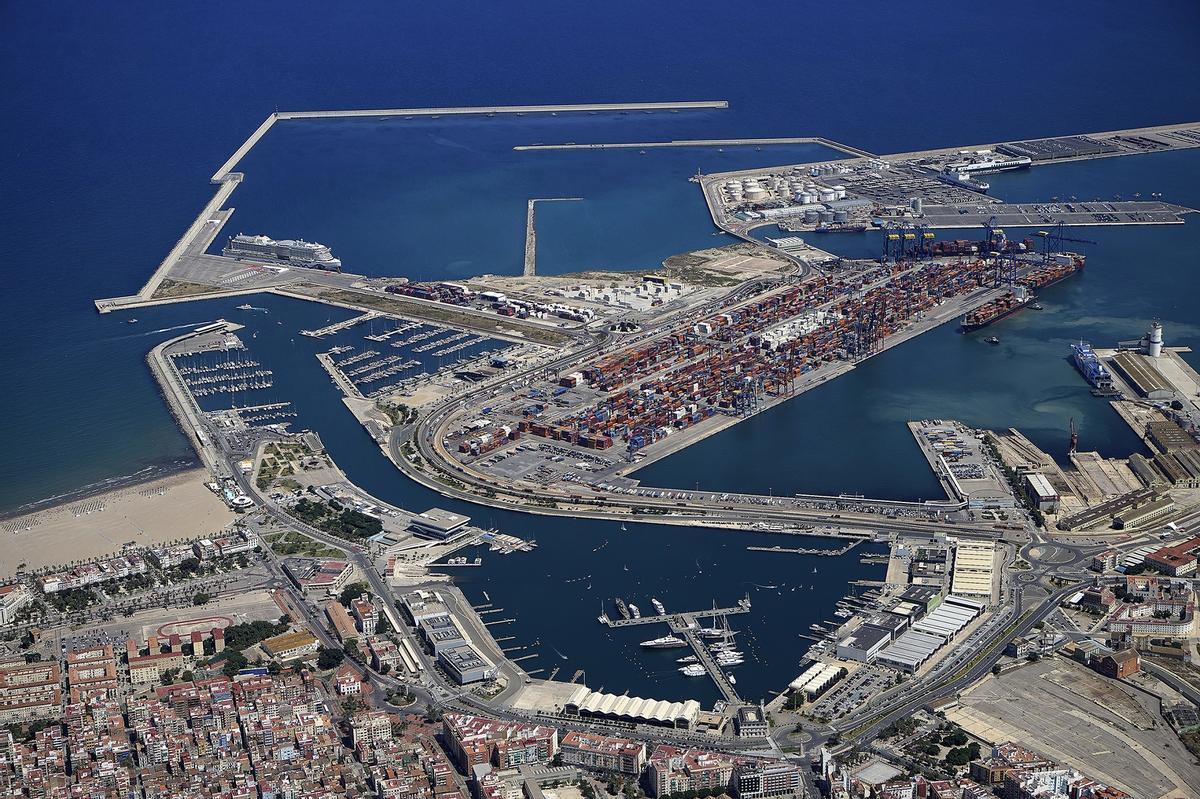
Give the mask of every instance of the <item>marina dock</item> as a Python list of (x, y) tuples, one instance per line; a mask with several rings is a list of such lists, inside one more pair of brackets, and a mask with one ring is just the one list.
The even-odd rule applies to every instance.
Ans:
[(805, 555), (828, 556), (839, 556), (847, 553), (860, 543), (861, 539), (855, 539), (837, 549), (813, 548), (787, 548), (777, 545), (769, 547), (761, 546), (746, 546), (747, 551), (783, 553)]
[(687, 642), (697, 659), (727, 701), (740, 704), (742, 700), (722, 667), (716, 662), (710, 649), (695, 631), (700, 627), (698, 620), (702, 618), (714, 618), (746, 613), (751, 610), (751, 604), (747, 596), (732, 607), (659, 615), (652, 615), (627, 619), (611, 619), (605, 614), (601, 619), (608, 627), (614, 628), (664, 623), (668, 624), (671, 633)]
[(639, 618), (621, 619), (613, 619), (606, 617), (606, 625), (611, 628), (645, 625), (650, 624), (667, 623), (673, 632), (697, 626), (697, 619), (746, 613), (750, 611), (751, 607), (748, 600), (742, 600), (735, 607), (723, 608), (716, 608), (697, 611), (659, 615), (647, 615)]
[(319, 338), (336, 333), (342, 330), (347, 329), (361, 323), (369, 321), (383, 316), (383, 314), (377, 311), (369, 311), (359, 316), (331, 324), (315, 330), (300, 330), (301, 335), (315, 338)]

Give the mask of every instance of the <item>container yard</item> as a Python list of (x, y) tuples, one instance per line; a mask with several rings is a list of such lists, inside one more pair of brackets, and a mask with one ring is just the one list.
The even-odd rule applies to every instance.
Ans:
[(478, 474), (541, 488), (555, 483), (596, 485), (625, 475), (652, 459), (673, 452), (837, 375), (888, 346), (980, 306), (987, 309), (1079, 271), (1084, 259), (1069, 255), (1062, 258), (957, 257), (916, 260), (908, 258), (808, 278), (801, 282), (751, 281), (682, 322), (629, 336), (626, 343), (589, 360), (562, 367), (556, 373), (493, 396), (448, 418), (439, 438), (446, 457)]

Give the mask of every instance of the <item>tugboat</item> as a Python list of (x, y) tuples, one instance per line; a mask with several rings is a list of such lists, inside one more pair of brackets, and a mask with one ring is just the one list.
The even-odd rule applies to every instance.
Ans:
[(986, 338), (985, 342), (991, 345), (997, 345), (1000, 343), (1000, 339), (993, 335)]

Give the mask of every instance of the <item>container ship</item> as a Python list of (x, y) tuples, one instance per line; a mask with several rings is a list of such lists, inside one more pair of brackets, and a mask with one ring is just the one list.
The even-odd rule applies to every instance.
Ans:
[(1053, 256), (1052, 262), (1045, 266), (1035, 269), (1018, 280), (1019, 284), (1030, 290), (1036, 290), (1052, 286), (1083, 269), (1086, 262), (1085, 256), (1071, 253)]
[(970, 332), (984, 327), (1009, 316), (1025, 307), (1031, 299), (1031, 295), (1025, 294), (1020, 295), (1010, 291), (1000, 297), (988, 302), (964, 316), (961, 322), (961, 332)]
[(274, 240), (264, 235), (252, 235), (239, 234), (231, 237), (222, 254), (228, 257), (261, 259), (291, 265), (340, 272), (342, 267), (342, 262), (333, 256), (329, 247), (318, 243), (301, 240)]
[(1081, 340), (1078, 344), (1072, 344), (1073, 362), (1080, 373), (1094, 388), (1101, 392), (1110, 393), (1115, 390), (1111, 375), (1095, 353), (1090, 344)]

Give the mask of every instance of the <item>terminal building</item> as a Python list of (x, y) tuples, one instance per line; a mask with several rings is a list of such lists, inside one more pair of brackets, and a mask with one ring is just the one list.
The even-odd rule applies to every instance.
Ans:
[(437, 654), (437, 661), (458, 684), (463, 685), (495, 678), (497, 672), (496, 668), (471, 646), (465, 642), (459, 645), (442, 651)]
[(673, 702), (601, 693), (580, 685), (564, 703), (563, 712), (565, 716), (619, 723), (630, 725), (643, 724), (685, 730), (694, 730), (700, 714), (700, 704), (694, 700)]
[(866, 663), (872, 661), (881, 650), (893, 640), (889, 630), (867, 624), (863, 625), (839, 640), (836, 646), (836, 653), (838, 658), (857, 661)]
[(417, 533), (444, 540), (460, 530), (468, 524), (471, 518), (437, 508), (433, 508), (415, 516), (410, 521), (409, 527)]

